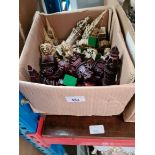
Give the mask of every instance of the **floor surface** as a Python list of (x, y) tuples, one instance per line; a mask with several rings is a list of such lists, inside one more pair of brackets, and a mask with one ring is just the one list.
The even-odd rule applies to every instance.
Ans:
[(20, 136), (19, 141), (19, 155), (43, 155), (43, 153), (42, 153), (38, 150), (35, 148), (30, 144), (22, 138)]

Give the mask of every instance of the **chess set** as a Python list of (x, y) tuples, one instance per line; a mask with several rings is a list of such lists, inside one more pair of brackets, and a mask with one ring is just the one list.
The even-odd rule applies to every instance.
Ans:
[(94, 21), (90, 16), (88, 16), (81, 20), (77, 22), (75, 27), (72, 30), (70, 34), (67, 39), (60, 42), (57, 37), (54, 30), (50, 25), (48, 20), (46, 17), (46, 26), (44, 29), (44, 42), (40, 46), (40, 72), (37, 72), (32, 66), (28, 65), (27, 69), (31, 82), (39, 83), (56, 86), (102, 86), (113, 85), (118, 84), (118, 77), (117, 75), (120, 70), (121, 61), (119, 55), (119, 51), (116, 45), (112, 47), (111, 46), (109, 38), (106, 27), (102, 26), (102, 22), (105, 14), (108, 10), (104, 10)]

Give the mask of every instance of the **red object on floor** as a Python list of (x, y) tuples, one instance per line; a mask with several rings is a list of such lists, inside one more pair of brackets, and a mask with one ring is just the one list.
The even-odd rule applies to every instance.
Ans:
[(44, 120), (43, 117), (40, 117), (40, 119), (38, 125), (37, 132), (33, 134), (27, 134), (27, 137), (32, 138), (30, 139), (34, 139), (32, 140), (37, 144), (42, 147), (50, 147), (50, 143), (49, 145), (44, 141), (42, 136), (41, 135), (43, 124)]
[(133, 138), (122, 139), (120, 138), (97, 138), (75, 137), (52, 137), (42, 136), (42, 130), (44, 121), (43, 117), (41, 117), (38, 124), (38, 128), (36, 133), (34, 134), (27, 134), (28, 137), (33, 139), (39, 146), (49, 147), (52, 144), (56, 144), (73, 145), (97, 145), (110, 146), (133, 147), (135, 146), (135, 139)]

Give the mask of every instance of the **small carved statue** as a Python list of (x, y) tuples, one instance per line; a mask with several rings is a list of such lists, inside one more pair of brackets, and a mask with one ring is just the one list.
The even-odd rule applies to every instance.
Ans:
[(47, 33), (45, 29), (43, 29), (44, 33), (44, 37), (45, 39), (44, 43), (48, 43), (52, 45), (53, 47), (54, 43), (53, 38), (50, 38)]
[(54, 57), (52, 55), (48, 55), (46, 56), (42, 56), (41, 61), (41, 75), (42, 75), (48, 79), (50, 79), (51, 81), (52, 77), (52, 76), (57, 68), (57, 64)]
[(52, 44), (57, 45), (59, 44), (58, 39), (56, 37), (54, 30), (50, 25), (48, 19), (47, 21), (47, 17), (46, 19), (47, 33), (48, 37), (52, 40)]
[(49, 43), (43, 43), (45, 44), (41, 44), (40, 47), (41, 56), (52, 55), (56, 52), (56, 49)]
[(90, 70), (89, 69), (87, 66), (88, 65), (84, 62), (85, 63), (81, 63), (78, 67), (77, 66), (76, 73), (79, 79), (84, 78), (82, 79), (87, 80), (91, 78), (92, 78), (93, 72)]
[(116, 84), (116, 76), (118, 72), (120, 61), (119, 56), (119, 52), (117, 47), (116, 46), (114, 47), (110, 50), (109, 56), (108, 54), (107, 57), (105, 59), (104, 75), (103, 81), (103, 85), (112, 85)]
[(40, 83), (40, 74), (34, 69), (29, 65), (28, 66), (28, 71), (31, 83), (32, 82)]
[(62, 60), (58, 62), (58, 69), (57, 70), (52, 77), (54, 78), (52, 79), (58, 79), (63, 78), (64, 74), (68, 71), (69, 66), (69, 62), (65, 61), (66, 60)]
[(98, 25), (101, 21), (104, 15), (107, 11), (106, 9), (105, 11), (100, 14), (91, 24), (86, 26), (85, 30), (82, 36), (83, 39), (88, 39), (89, 36)]
[(64, 57), (67, 58), (68, 58), (73, 55), (72, 48), (67, 42), (64, 41), (60, 44), (62, 45), (63, 53)]
[(90, 21), (90, 17), (89, 16), (87, 17), (83, 20), (79, 21), (76, 26), (76, 28), (73, 28), (71, 33), (67, 39), (66, 42), (71, 45), (73, 45), (77, 40), (78, 39), (81, 37), (83, 32)]
[(70, 60), (69, 64), (70, 62), (69, 73), (73, 75), (74, 75), (76, 71), (77, 66), (82, 63), (82, 62), (84, 59), (84, 55), (83, 55), (79, 53), (74, 52), (72, 58), (71, 56)]
[(103, 78), (104, 72), (105, 61), (103, 59), (99, 59), (94, 63), (93, 70), (95, 73), (95, 75), (100, 76), (100, 78)]
[(107, 39), (106, 28), (107, 27), (101, 27), (99, 30), (98, 36), (99, 40), (102, 40)]
[(72, 48), (67, 42), (63, 41), (60, 45), (56, 46), (56, 50), (59, 55), (59, 56), (63, 57), (64, 61), (65, 60), (71, 57), (73, 54)]

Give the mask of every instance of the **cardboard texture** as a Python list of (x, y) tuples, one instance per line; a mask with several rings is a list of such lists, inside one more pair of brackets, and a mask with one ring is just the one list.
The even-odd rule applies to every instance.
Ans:
[(38, 4), (37, 0), (25, 0), (27, 1), (23, 0), (19, 0), (19, 18), (21, 26), (23, 30), (23, 32), (26, 38), (28, 34), (32, 23), (33, 17), (34, 14), (37, 9), (37, 2)]
[(37, 4), (40, 2), (36, 0), (19, 0), (19, 21), (20, 25), (19, 30), (19, 57), (21, 54), (22, 50), (24, 46), (24, 44), (32, 24), (34, 14), (37, 9), (40, 9), (41, 11), (41, 7), (38, 7), (41, 5)]
[[(135, 90), (132, 76), (134, 73), (134, 67), (127, 50), (124, 42), (119, 23), (116, 13), (114, 8), (106, 7), (94, 7), (96, 8), (82, 9), (78, 10), (74, 12), (68, 12), (56, 13), (51, 15), (47, 15), (42, 13), (36, 15), (29, 34), (24, 47), (20, 60), (19, 70), (20, 82), (19, 86), (20, 90), (30, 102), (32, 109), (37, 112), (55, 115), (65, 115), (88, 116), (94, 115), (105, 116), (118, 115), (123, 112), (126, 106), (134, 94)], [(108, 31), (110, 34), (112, 46), (116, 45), (120, 52), (120, 56), (122, 60), (122, 66), (120, 76), (120, 85), (104, 86), (79, 87), (63, 86), (52, 86), (41, 84), (29, 82), (29, 79), (27, 71), (27, 65), (30, 65), (39, 72), (39, 61), (40, 55), (39, 46), (44, 40), (43, 29), (45, 25), (45, 17), (47, 18), (50, 24), (54, 29), (57, 37), (60, 41), (65, 40), (70, 33), (72, 28), (75, 26), (78, 21), (84, 18), (88, 15), (95, 19), (99, 14), (105, 10), (110, 10), (104, 15), (103, 26), (107, 27)], [(77, 102), (73, 103), (67, 102), (66, 97), (75, 97), (78, 96), (83, 96), (86, 100), (83, 102)]]
[(135, 32), (132, 24), (126, 15), (125, 11), (123, 10), (122, 5), (121, 7), (117, 0), (105, 0), (104, 3), (104, 5), (110, 6), (114, 6), (116, 10), (118, 17), (121, 28), (125, 42), (130, 55), (133, 62), (135, 65)]
[[(135, 32), (131, 22), (130, 21), (127, 17), (123, 9), (119, 4), (117, 1), (118, 0), (105, 0), (104, 3), (105, 5), (114, 6), (116, 10), (119, 20), (122, 30), (124, 39), (130, 55), (133, 62), (135, 65)], [(132, 98), (128, 105), (123, 113), (123, 117), (125, 122), (135, 122), (135, 98)]]
[(23, 32), (23, 30), (21, 26), (21, 24), (19, 24), (19, 57), (20, 55), (22, 50), (25, 42), (25, 36)]
[(123, 113), (123, 117), (125, 122), (135, 122), (135, 95), (131, 100), (130, 102), (127, 106), (124, 112)]

